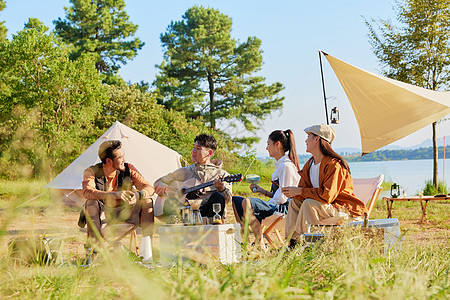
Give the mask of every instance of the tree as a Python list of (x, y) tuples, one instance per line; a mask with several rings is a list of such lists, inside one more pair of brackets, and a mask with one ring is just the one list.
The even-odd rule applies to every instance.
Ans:
[[(2, 21), (1, 23), (0, 21), (0, 40), (2, 40), (6, 39), (7, 32), (7, 28), (3, 25), (5, 22), (6, 21)], [(0, 12), (3, 11), (6, 6), (6, 4), (4, 0), (0, 0)]]
[(277, 96), (284, 87), (279, 82), (269, 85), (264, 84), (265, 78), (253, 74), (261, 69), (262, 61), (261, 41), (255, 37), (248, 37), (245, 42), (239, 43), (231, 37), (232, 19), (214, 9), (195, 6), (186, 11), (181, 21), (173, 22), (168, 26), (166, 33), (160, 35), (160, 39), (165, 50), (163, 62), (158, 66), (160, 73), (154, 82), (154, 86), (161, 95), (159, 102), (164, 104), (168, 108), (184, 112), (189, 117), (206, 116), (212, 129), (216, 129), (217, 120), (228, 120), (232, 125), (234, 120), (241, 122), (247, 130), (253, 132), (261, 120), (271, 112), (282, 107), (283, 97)]
[(96, 119), (95, 126), (99, 131), (98, 136), (102, 133), (116, 121), (120, 122), (161, 143), (183, 155), (186, 161), (190, 161), (192, 145), (195, 136), (201, 133), (209, 133), (214, 135), (220, 144), (218, 156), (222, 160), (226, 159), (229, 161), (232, 156), (227, 150), (228, 147), (233, 148), (229, 140), (226, 140), (220, 133), (214, 132), (205, 126), (201, 119), (188, 119), (180, 112), (166, 109), (163, 105), (158, 104), (155, 95), (142, 88), (145, 83), (141, 82), (140, 84), (126, 85), (106, 85), (107, 93), (107, 100), (103, 106), (102, 111)]
[(120, 68), (120, 64), (126, 64), (127, 60), (135, 57), (144, 44), (139, 38), (132, 38), (136, 32), (138, 26), (129, 21), (129, 17), (124, 9), (125, 5), (124, 0), (70, 0), (72, 7), (65, 7), (67, 21), (59, 19), (54, 21), (56, 34), (64, 41), (74, 46), (71, 56), (72, 59), (77, 59), (84, 53), (93, 53), (96, 57), (96, 66), (97, 70), (105, 73), (114, 73)]
[(104, 92), (100, 76), (94, 66), (93, 57), (82, 56), (76, 61), (69, 60), (68, 49), (57, 40), (53, 35), (46, 32), (46, 27), (37, 19), (30, 19), (23, 30), (12, 36), (12, 40), (1, 43), (0, 52), (0, 68), (6, 70), (3, 79), (8, 91), (0, 94), (0, 173), (14, 178), (25, 174), (34, 176), (43, 175), (51, 176), (52, 170), (59, 170), (64, 167), (83, 150), (90, 137), (93, 120), (98, 113), (104, 98)]
[[(450, 0), (402, 0), (397, 3), (396, 17), (397, 23), (393, 24), (390, 20), (381, 20), (377, 21), (373, 19), (365, 22), (369, 29), (369, 39), (374, 51), (384, 70), (384, 74), (388, 77), (432, 90), (444, 90), (448, 88), (450, 76)], [(437, 162), (438, 156), (436, 137), (436, 121), (432, 124), (433, 156), (433, 182), (437, 188), (438, 180), (438, 166)], [(373, 25), (378, 25), (375, 29)]]

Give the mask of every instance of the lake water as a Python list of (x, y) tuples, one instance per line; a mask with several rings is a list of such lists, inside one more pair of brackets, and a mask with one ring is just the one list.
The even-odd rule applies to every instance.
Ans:
[[(403, 160), (401, 161), (381, 161), (349, 163), (352, 175), (354, 178), (375, 177), (381, 174), (385, 174), (385, 181), (390, 181), (399, 184), (402, 192), (405, 190), (408, 195), (415, 195), (424, 188), (426, 180), (432, 180), (433, 160)], [(450, 159), (445, 159), (445, 183), (448, 188), (450, 181)], [(438, 159), (438, 177), (441, 182), (443, 178), (443, 159)], [(388, 192), (384, 189), (382, 190), (384, 196)]]

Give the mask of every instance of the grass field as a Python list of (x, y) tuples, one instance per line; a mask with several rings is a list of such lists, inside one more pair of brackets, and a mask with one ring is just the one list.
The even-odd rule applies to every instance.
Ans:
[[(99, 254), (94, 265), (89, 268), (80, 267), (80, 263), (85, 254), (84, 245), (85, 234), (75, 225), (79, 210), (67, 207), (58, 202), (52, 202), (46, 190), (42, 188), (44, 182), (15, 182), (1, 181), (0, 186), (1, 247), (0, 254), (0, 299), (35, 299), (112, 299), (211, 299), (215, 298), (232, 299), (260, 299), (273, 298), (312, 299), (448, 299), (450, 292), (450, 222), (448, 217), (450, 213), (450, 202), (430, 203), (427, 210), (430, 222), (426, 224), (418, 224), (421, 212), (419, 203), (394, 203), (393, 216), (399, 219), (404, 236), (400, 251), (384, 255), (377, 243), (367, 238), (357, 229), (348, 229), (337, 239), (330, 239), (312, 249), (299, 247), (292, 253), (272, 250), (268, 253), (261, 253), (255, 250), (244, 251), (243, 260), (239, 263), (227, 266), (214, 262), (203, 265), (193, 263), (175, 265), (169, 268), (155, 264), (150, 267), (141, 266), (125, 252), (110, 253), (104, 250)], [(14, 237), (46, 236), (61, 241), (62, 262), (46, 265), (32, 264), (19, 264), (8, 255), (7, 244)], [(370, 218), (386, 218), (386, 204), (379, 200)], [(248, 184), (243, 183), (236, 191), (249, 193)], [(234, 222), (232, 215), (228, 214), (227, 222)], [(157, 235), (153, 240), (157, 245)]]

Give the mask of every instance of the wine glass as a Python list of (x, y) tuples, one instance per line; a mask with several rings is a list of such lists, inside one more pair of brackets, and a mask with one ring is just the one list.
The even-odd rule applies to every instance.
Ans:
[(213, 217), (213, 224), (220, 224), (222, 223), (222, 219), (219, 213), (221, 210), (221, 204), (219, 203), (213, 203), (213, 210), (215, 213), (215, 215)]

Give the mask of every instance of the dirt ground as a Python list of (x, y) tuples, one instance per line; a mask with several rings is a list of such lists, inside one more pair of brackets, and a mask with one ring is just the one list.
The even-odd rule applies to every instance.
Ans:
[[(4, 246), (11, 240), (18, 237), (27, 237), (34, 236), (58, 238), (63, 240), (64, 244), (64, 253), (73, 259), (79, 258), (85, 256), (85, 251), (84, 247), (86, 236), (86, 228), (80, 229), (77, 225), (78, 217), (80, 209), (75, 208), (71, 208), (64, 205), (55, 205), (44, 211), (28, 210), (24, 210), (18, 213), (17, 216), (5, 216), (5, 212), (0, 212), (0, 226), (6, 229), (3, 237), (0, 241)], [(402, 247), (413, 247), (417, 246), (421, 247), (433, 245), (450, 247), (450, 219), (440, 224), (426, 223), (428, 224), (420, 224), (418, 220), (400, 220), (400, 228), (404, 234), (404, 239), (402, 243)], [(232, 207), (228, 204), (226, 223), (235, 223)], [(157, 219), (155, 233), (152, 243), (157, 246), (159, 242), (157, 227), (163, 223)], [(128, 246), (130, 239), (124, 238), (124, 245)], [(140, 232), (138, 229), (138, 245), (140, 242)], [(272, 240), (278, 240), (273, 232)], [(285, 233), (281, 230), (281, 237)], [(8, 249), (5, 246), (1, 249)]]

